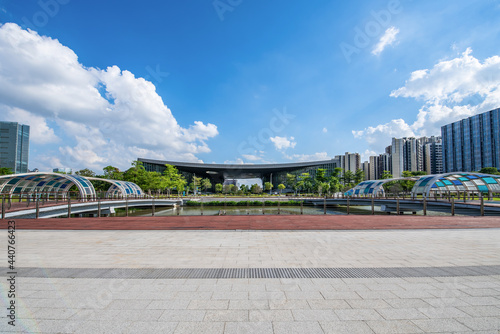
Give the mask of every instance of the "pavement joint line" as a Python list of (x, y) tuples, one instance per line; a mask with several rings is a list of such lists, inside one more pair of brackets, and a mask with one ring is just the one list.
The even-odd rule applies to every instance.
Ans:
[[(134, 279), (156, 279), (160, 278), (173, 279), (226, 279), (241, 278), (245, 279), (254, 278), (382, 278), (415, 277), (445, 277), (478, 276), (500, 275), (500, 265), (487, 265), (483, 266), (428, 267), (424, 267), (356, 268), (160, 268), (57, 268), (19, 267), (17, 277), (60, 278), (93, 278), (104, 279), (111, 278)], [(6, 273), (9, 268), (2, 267), (2, 272)]]

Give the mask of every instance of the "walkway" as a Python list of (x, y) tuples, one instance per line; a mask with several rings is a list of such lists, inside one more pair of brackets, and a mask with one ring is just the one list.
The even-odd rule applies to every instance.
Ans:
[[(184, 224), (214, 224), (216, 218), (230, 228), (255, 220), (262, 220), (285, 228), (286, 220), (299, 225), (290, 216), (119, 218), (104, 220), (82, 218), (29, 221), (18, 220), (16, 259), (18, 267), (17, 284), (17, 330), (29, 333), (261, 333), (279, 334), (308, 333), (498, 333), (500, 326), (500, 228), (442, 229), (446, 225), (498, 224), (498, 218), (382, 216), (340, 217), (302, 216), (303, 224), (336, 224), (339, 229), (364, 223), (365, 230), (133, 230), (38, 230), (21, 228), (47, 223), (96, 228), (99, 221), (104, 226), (153, 227), (170, 222), (178, 227)], [(413, 222), (417, 227), (425, 221), (431, 226), (440, 225), (440, 229), (380, 229)], [(6, 309), (7, 279), (1, 277), (0, 308)], [(13, 331), (3, 316), (0, 320), (0, 333)], [(290, 273), (288, 278), (274, 275)], [(0, 231), (6, 239), (6, 230)]]

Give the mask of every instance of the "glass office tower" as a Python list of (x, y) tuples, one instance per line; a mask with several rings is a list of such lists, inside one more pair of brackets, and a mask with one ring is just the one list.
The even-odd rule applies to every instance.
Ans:
[(500, 108), (480, 114), (443, 126), (441, 129), (443, 144), (443, 163), (445, 172), (457, 172), (461, 171), (466, 172), (478, 171), (482, 168), (487, 167), (493, 167), (500, 168)]
[(15, 173), (28, 173), (29, 144), (29, 133), (30, 127), (27, 125), (23, 125), (16, 122), (0, 122), (0, 167), (6, 167), (11, 169)]

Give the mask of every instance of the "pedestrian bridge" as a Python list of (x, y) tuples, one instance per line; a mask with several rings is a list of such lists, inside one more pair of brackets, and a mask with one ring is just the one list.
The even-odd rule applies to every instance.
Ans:
[(97, 217), (104, 216), (114, 213), (116, 209), (120, 208), (145, 207), (150, 207), (154, 210), (155, 206), (160, 206), (165, 207), (169, 206), (182, 205), (182, 199), (165, 199), (143, 198), (141, 199), (128, 199), (106, 200), (101, 200), (80, 202), (76, 201), (69, 202), (63, 201), (58, 203), (50, 202), (43, 204), (33, 205), (29, 208), (24, 208), (16, 206), (2, 214), (2, 218), (9, 219), (25, 219), (48, 218), (62, 217), (72, 215), (78, 215), (83, 214)]

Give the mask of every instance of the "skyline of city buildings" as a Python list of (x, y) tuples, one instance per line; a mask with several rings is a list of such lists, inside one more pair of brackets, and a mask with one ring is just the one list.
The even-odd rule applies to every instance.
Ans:
[(10, 168), (13, 173), (28, 173), (29, 148), (29, 137), (30, 127), (27, 125), (20, 124), (16, 122), (6, 122), (0, 121), (0, 167)]
[[(348, 171), (354, 173), (361, 169), (365, 174), (365, 180), (372, 180), (381, 179), (385, 171), (389, 171), (394, 178), (402, 177), (404, 171), (419, 172), (425, 172), (429, 174), (438, 174), (446, 172), (467, 172), (478, 171), (484, 167), (493, 167), (500, 168), (500, 108), (489, 111), (442, 126), (442, 136), (392, 138), (391, 144), (387, 146), (384, 153), (368, 157), (367, 161), (362, 162), (360, 154), (348, 152), (323, 162), (324, 166), (311, 168), (306, 168), (301, 172), (307, 172), (314, 178), (317, 168), (325, 168), (327, 176), (331, 176), (335, 168), (342, 168), (343, 172)], [(29, 135), (30, 127), (16, 122), (0, 122), (0, 154), (1, 162), (0, 166), (9, 168), (15, 173), (28, 173), (29, 143)], [(71, 173), (71, 168), (54, 168), (53, 172), (60, 172)], [(286, 175), (275, 175), (275, 179), (285, 179)]]
[(479, 114), (442, 126), (441, 130), (443, 141), (443, 163), (445, 172), (464, 171), (462, 172), (477, 171), (485, 167), (493, 167), (500, 168), (500, 108)]

